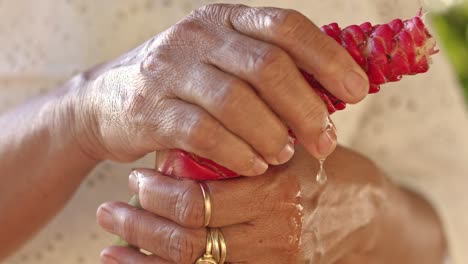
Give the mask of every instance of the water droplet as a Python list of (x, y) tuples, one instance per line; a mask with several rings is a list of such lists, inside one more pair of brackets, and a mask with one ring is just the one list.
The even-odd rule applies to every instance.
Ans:
[(319, 170), (316, 176), (316, 181), (321, 185), (325, 184), (327, 181), (328, 177), (324, 169), (324, 165), (325, 159), (321, 159), (320, 161), (319, 159), (320, 166)]

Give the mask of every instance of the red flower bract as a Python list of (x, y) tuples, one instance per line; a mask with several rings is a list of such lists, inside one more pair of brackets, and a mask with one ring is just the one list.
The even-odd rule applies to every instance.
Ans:
[[(334, 39), (343, 46), (368, 75), (370, 88), (368, 93), (377, 93), (380, 89), (380, 85), (385, 83), (398, 81), (405, 75), (413, 75), (426, 72), (429, 68), (430, 56), (436, 53), (435, 46), (435, 41), (427, 30), (421, 18), (421, 14), (410, 19), (403, 21), (400, 19), (396, 19), (387, 24), (377, 25), (373, 26), (368, 22), (361, 24), (360, 26), (352, 25), (342, 29), (335, 23), (330, 24), (322, 27), (322, 31)], [(327, 106), (330, 113), (340, 110), (345, 109), (345, 104), (339, 100), (321, 86), (315, 79), (315, 78), (306, 72), (302, 71), (303, 75), (312, 87), (316, 90)]]

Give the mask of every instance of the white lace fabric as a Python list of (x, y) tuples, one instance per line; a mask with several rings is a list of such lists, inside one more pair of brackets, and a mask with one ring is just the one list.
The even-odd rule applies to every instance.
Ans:
[[(402, 82), (385, 85), (379, 94), (370, 96), (363, 102), (333, 116), (339, 131), (339, 142), (360, 152), (374, 161), (396, 181), (423, 194), (437, 209), (444, 223), (454, 264), (468, 264), (468, 200), (466, 189), (468, 182), (468, 120), (459, 87), (448, 63), (443, 54), (437, 54), (429, 74), (407, 77)], [(38, 1), (17, 0), (0, 0), (0, 113), (34, 96), (49, 91), (77, 72), (84, 70), (90, 66), (110, 59), (132, 48), (178, 21), (195, 8), (210, 1), (166, 0), (45, 0)], [(69, 203), (45, 228), (20, 250), (4, 263), (11, 264), (27, 263), (70, 264), (99, 263), (99, 251), (113, 242), (114, 238), (100, 230), (95, 221), (95, 210), (100, 203), (111, 200), (127, 200), (130, 196), (127, 190), (127, 176), (131, 167), (154, 167), (151, 155), (135, 164), (120, 165), (109, 162), (102, 164), (91, 173)], [(382, 23), (396, 17), (409, 17), (415, 15), (420, 7), (418, 1), (400, 0), (359, 0), (301, 1), (226, 1), (258, 6), (263, 5), (285, 7), (299, 10), (320, 25), (335, 21), (344, 25), (365, 22)]]

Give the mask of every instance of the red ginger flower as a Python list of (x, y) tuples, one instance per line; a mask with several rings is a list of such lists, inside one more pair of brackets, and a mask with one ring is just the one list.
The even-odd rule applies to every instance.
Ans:
[[(395, 82), (401, 80), (402, 76), (427, 72), (431, 61), (430, 56), (436, 53), (435, 46), (435, 41), (426, 28), (420, 15), (407, 20), (396, 19), (387, 24), (378, 25), (372, 26), (368, 21), (360, 26), (354, 25), (341, 29), (336, 22), (322, 27), (321, 30), (334, 39), (343, 46), (368, 75), (370, 88), (368, 93), (377, 93), (380, 89), (380, 85), (389, 82)], [(312, 75), (302, 71), (304, 76), (311, 86), (315, 89), (326, 104), (330, 113), (344, 109), (346, 105), (330, 93), (319, 83), (315, 79)]]

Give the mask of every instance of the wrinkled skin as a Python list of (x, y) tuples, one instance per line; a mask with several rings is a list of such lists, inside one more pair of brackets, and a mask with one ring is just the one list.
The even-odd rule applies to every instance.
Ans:
[[(382, 257), (371, 254), (376, 248), (382, 246), (379, 230), (390, 230), (383, 219), (392, 217), (396, 193), (391, 184), (380, 171), (367, 159), (351, 151), (339, 147), (326, 163), (329, 180), (323, 187), (314, 181), (319, 164), (301, 148), (288, 164), (272, 168), (264, 175), (258, 177), (208, 182), (213, 214), (210, 226), (220, 227), (228, 242), (228, 263), (278, 264), (283, 263), (345, 264), (356, 263), (385, 263)], [(150, 257), (129, 248), (112, 247), (105, 250), (102, 255), (102, 263), (113, 263), (110, 259), (116, 259), (121, 263), (193, 263), (204, 251), (206, 231), (203, 227), (204, 217), (204, 204), (199, 184), (189, 180), (176, 180), (149, 170), (139, 170), (130, 176), (130, 189), (139, 196), (141, 204), (146, 211), (134, 208), (123, 203), (109, 203), (102, 205), (98, 211), (98, 221), (107, 231), (119, 235), (132, 244), (155, 254)], [(399, 253), (391, 244), (391, 236), (386, 236), (386, 244), (396, 257)]]
[(78, 137), (84, 150), (97, 160), (110, 159), (121, 161), (130, 161), (155, 150), (182, 149), (212, 160), (242, 175), (249, 176), (263, 174), (268, 166), (282, 164), (291, 158), (294, 152), (294, 145), (288, 137), (288, 127), (294, 131), (299, 141), (315, 158), (323, 158), (330, 154), (336, 146), (336, 133), (326, 129), (329, 123), (327, 110), (320, 98), (304, 79), (298, 67), (312, 74), (332, 93), (344, 102), (355, 103), (363, 99), (368, 92), (368, 80), (365, 74), (343, 47), (324, 34), (308, 19), (297, 11), (274, 8), (253, 8), (237, 5), (211, 5), (199, 9), (172, 27), (130, 52), (111, 62), (92, 69), (74, 80), (78, 104), (76, 134), (85, 136)]

